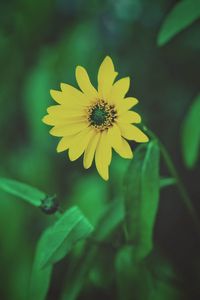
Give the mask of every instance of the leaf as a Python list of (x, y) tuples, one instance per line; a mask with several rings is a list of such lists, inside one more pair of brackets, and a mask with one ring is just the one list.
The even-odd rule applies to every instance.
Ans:
[(148, 257), (149, 258), (139, 262), (135, 259), (136, 255), (135, 256), (136, 249), (132, 246), (125, 246), (120, 248), (116, 256), (115, 263), (116, 277), (119, 300), (132, 300), (134, 294), (134, 298), (138, 300), (142, 300), (146, 299), (151, 300), (161, 300), (159, 299), (168, 300), (173, 300), (184, 299), (181, 293), (180, 288), (180, 281), (177, 275), (172, 268), (171, 264), (162, 257), (157, 253)]
[(39, 240), (36, 251), (31, 278), (29, 294), (29, 300), (41, 300), (45, 299), (48, 289), (51, 275), (52, 271), (52, 264), (62, 259), (69, 252), (76, 242), (82, 239), (87, 237), (92, 231), (92, 227), (77, 207), (72, 207), (63, 214), (54, 225), (46, 229)]
[(47, 292), (49, 287), (51, 275), (52, 273), (52, 266), (50, 265), (42, 269), (41, 268), (41, 256), (43, 256), (43, 252), (45, 251), (46, 245), (46, 241), (48, 238), (50, 232), (50, 228), (48, 228), (48, 229), (44, 231), (38, 242), (32, 270), (30, 281), (30, 286), (28, 296), (29, 294), (28, 299), (31, 300), (36, 300), (34, 299), (40, 300), (44, 300), (46, 297)]
[(160, 181), (160, 188), (164, 188), (169, 186), (177, 184), (176, 183), (176, 179), (174, 178), (168, 177), (170, 178), (165, 177), (167, 178), (161, 178)]
[(15, 180), (4, 178), (1, 177), (0, 180), (0, 188), (5, 191), (11, 194), (24, 200), (33, 205), (39, 207), (41, 204), (41, 202), (44, 198), (45, 200), (46, 195), (45, 193), (39, 190), (24, 183), (19, 182)]
[[(78, 261), (72, 262), (71, 267), (68, 272), (68, 277), (66, 281), (65, 288), (61, 299), (65, 300), (66, 298), (69, 300), (76, 300), (81, 291), (87, 278), (88, 274), (91, 269), (92, 265), (95, 263), (99, 256), (99, 253), (102, 253), (101, 243), (112, 234), (112, 233), (123, 220), (124, 218), (124, 211), (122, 199), (117, 199), (108, 205), (107, 210), (101, 218), (92, 235), (90, 239), (91, 241), (87, 243), (82, 255)], [(94, 240), (98, 243), (94, 243), (93, 241)]]
[(200, 17), (200, 1), (198, 0), (183, 0), (185, 1), (181, 1), (173, 8), (164, 21), (159, 32), (158, 38), (157, 42), (159, 46), (161, 46), (165, 44), (173, 37), (181, 31), (189, 26), (196, 20)]
[(119, 224), (123, 221), (125, 212), (124, 213), (124, 208), (122, 199), (117, 199), (114, 201), (108, 206), (106, 211), (102, 217), (98, 225), (98, 227), (93, 234), (96, 240), (101, 241), (105, 240), (114, 230)]
[(200, 143), (200, 128), (199, 124), (200, 116), (200, 93), (195, 99), (193, 102), (183, 123), (182, 130), (181, 138), (182, 144), (182, 151), (183, 157), (185, 164), (188, 168), (193, 168), (196, 163), (199, 155)]
[(71, 249), (75, 243), (81, 239), (88, 237), (91, 233), (93, 229), (92, 225), (91, 225), (78, 208), (74, 206), (65, 212), (51, 228), (48, 232), (45, 237), (44, 248), (40, 257), (40, 263), (41, 269), (56, 262), (62, 259)]
[(119, 300), (123, 300), (124, 299), (128, 300), (132, 300), (134, 294), (134, 298), (138, 300), (149, 299), (149, 288), (150, 284), (149, 282), (151, 279), (150, 275), (146, 269), (143, 263), (138, 263), (135, 259), (134, 255), (135, 250), (133, 246), (124, 246), (117, 253), (115, 261), (115, 265), (118, 295)]
[(159, 161), (160, 155), (159, 148), (156, 141), (152, 141), (146, 145), (139, 146), (135, 152), (135, 155), (132, 161), (125, 177), (125, 200), (126, 222), (127, 237), (129, 241), (133, 242), (137, 248), (138, 252), (138, 258), (145, 257), (152, 250), (153, 244), (153, 232), (155, 220), (158, 208), (159, 200), (160, 179), (159, 176)]
[(96, 226), (102, 214), (104, 213), (108, 199), (108, 186), (97, 176), (91, 175), (93, 176), (89, 176), (81, 178), (80, 179), (74, 188), (71, 198), (72, 203), (80, 208), (83, 213), (88, 219), (93, 226)]

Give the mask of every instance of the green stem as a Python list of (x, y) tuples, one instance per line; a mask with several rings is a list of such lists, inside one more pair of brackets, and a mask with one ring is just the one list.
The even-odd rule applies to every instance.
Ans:
[(159, 139), (153, 132), (148, 129), (145, 129), (150, 137), (156, 140), (157, 140), (158, 143), (160, 148), (161, 153), (165, 161), (169, 171), (171, 175), (176, 181), (177, 188), (184, 203), (193, 220), (193, 221), (197, 228), (200, 233), (200, 223), (199, 219), (192, 202), (185, 188), (177, 171), (171, 158), (169, 153), (166, 148)]

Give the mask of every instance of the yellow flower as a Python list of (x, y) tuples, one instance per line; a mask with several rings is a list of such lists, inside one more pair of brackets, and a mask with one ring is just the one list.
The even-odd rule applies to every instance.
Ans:
[(107, 56), (100, 66), (98, 73), (98, 90), (95, 89), (91, 83), (86, 70), (82, 66), (77, 66), (76, 71), (76, 79), (80, 89), (79, 90), (65, 83), (61, 83), (61, 91), (51, 90), (50, 93), (52, 97), (58, 104), (47, 108), (48, 115), (43, 118), (44, 123), (55, 126), (49, 131), (53, 136), (62, 137), (57, 147), (57, 152), (68, 150), (69, 159), (73, 161), (77, 159), (84, 153), (83, 164), (86, 169), (91, 167), (94, 157), (97, 170), (104, 180), (108, 180), (109, 176), (108, 168), (111, 162), (112, 154), (112, 147), (120, 156), (130, 160), (133, 156), (132, 150), (126, 140), (133, 140), (137, 142), (147, 142), (148, 138), (142, 131), (133, 124), (142, 122), (139, 114), (129, 110), (139, 102), (136, 98), (130, 97), (124, 98), (129, 89), (130, 83), (129, 77), (122, 78), (115, 82), (115, 79), (118, 74), (115, 70), (111, 58)]

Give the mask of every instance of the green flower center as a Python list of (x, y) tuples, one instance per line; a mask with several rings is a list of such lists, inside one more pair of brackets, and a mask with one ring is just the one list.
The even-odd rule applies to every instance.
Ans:
[(89, 107), (88, 112), (88, 119), (90, 126), (91, 126), (100, 131), (107, 129), (112, 126), (115, 121), (115, 120), (117, 117), (117, 113), (115, 107), (112, 105), (110, 105), (103, 100), (99, 99), (98, 102)]
[(94, 108), (91, 113), (90, 118), (92, 124), (93, 122), (93, 125), (102, 125), (106, 121), (108, 116), (108, 112), (103, 108), (98, 107), (94, 107)]

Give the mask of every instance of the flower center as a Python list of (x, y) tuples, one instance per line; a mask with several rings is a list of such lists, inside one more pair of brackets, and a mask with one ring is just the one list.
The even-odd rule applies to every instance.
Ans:
[(106, 120), (108, 116), (108, 112), (103, 109), (105, 108), (95, 107), (94, 108), (92, 111), (90, 116), (91, 122), (97, 125), (102, 125)]
[(98, 102), (91, 106), (88, 110), (88, 120), (91, 126), (99, 130), (100, 131), (102, 131), (112, 126), (117, 116), (116, 111), (113, 105), (111, 105), (107, 104), (104, 100), (98, 100)]

